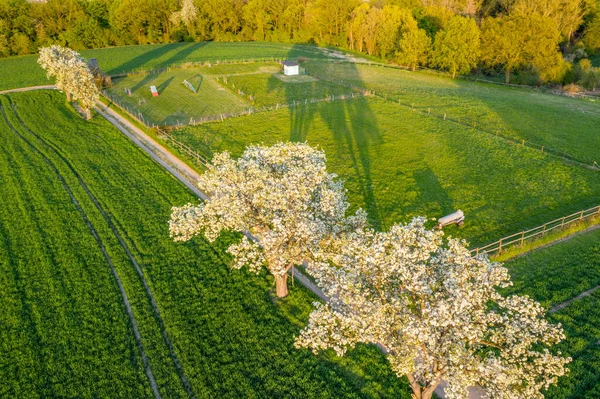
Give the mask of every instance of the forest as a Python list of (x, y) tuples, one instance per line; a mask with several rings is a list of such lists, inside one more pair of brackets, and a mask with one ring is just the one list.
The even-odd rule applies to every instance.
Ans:
[(504, 76), (505, 83), (533, 84), (554, 83), (567, 85), (573, 83), (593, 92), (599, 84), (600, 70), (597, 64), (600, 47), (600, 2), (595, 0), (288, 0), (54, 0), (31, 2), (24, 0), (0, 0), (0, 57), (35, 53), (41, 47), (53, 44), (68, 46), (76, 50), (138, 44), (150, 44), (189, 41), (264, 41), (298, 43), (340, 47), (414, 69), (424, 66), (444, 70), (453, 76), (475, 72), (490, 75)]

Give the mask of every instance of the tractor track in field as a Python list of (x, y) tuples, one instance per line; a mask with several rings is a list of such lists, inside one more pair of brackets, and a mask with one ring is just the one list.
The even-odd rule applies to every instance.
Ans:
[(123, 285), (119, 277), (111, 258), (106, 249), (97, 231), (85, 213), (68, 184), (54, 163), (47, 157), (31, 142), (16, 130), (15, 126), (9, 120), (4, 107), (0, 105), (0, 111), (11, 131), (36, 153), (40, 155), (53, 171), (68, 194), (72, 202), (80, 214), (89, 231), (94, 238), (105, 259), (109, 265), (118, 287), (136, 339), (146, 374), (149, 380), (155, 399), (160, 399), (161, 397), (143, 346), (141, 335), (137, 326), (137, 323)]
[(175, 351), (157, 304), (146, 279), (142, 269), (116, 225), (111, 216), (104, 208), (93, 194), (81, 176), (69, 160), (65, 157), (57, 146), (50, 141), (44, 139), (29, 128), (21, 118), (16, 109), (14, 103), (9, 99), (12, 111), (22, 127), (41, 142), (45, 146), (56, 154), (65, 164), (71, 171), (77, 179), (80, 185), (94, 204), (105, 220), (137, 272), (139, 278), (143, 285), (147, 298), (150, 303), (151, 307), (168, 350), (184, 389), (190, 398), (196, 399), (189, 381), (184, 372), (183, 367)]

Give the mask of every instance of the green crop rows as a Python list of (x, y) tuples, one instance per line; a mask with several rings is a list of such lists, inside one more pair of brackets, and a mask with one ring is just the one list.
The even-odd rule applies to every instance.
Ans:
[(568, 300), (600, 284), (600, 229), (592, 232), (578, 235), (565, 242), (541, 249), (513, 260), (507, 263), (515, 283), (509, 292), (525, 292), (546, 306), (550, 307)]
[[(513, 287), (506, 289), (506, 293), (525, 294), (541, 302), (544, 306), (551, 308), (575, 297), (581, 293), (600, 285), (600, 230), (596, 230), (575, 237), (547, 248), (542, 248), (506, 263), (514, 283)], [(546, 397), (550, 399), (577, 399), (581, 398), (594, 399), (600, 396), (600, 387), (598, 376), (600, 365), (600, 292), (596, 292), (590, 296), (574, 301), (566, 307), (551, 315), (552, 322), (564, 324), (567, 339), (556, 348), (574, 359), (569, 366), (571, 370), (569, 375), (562, 378), (559, 385), (550, 389)]]
[[(288, 299), (274, 301), (269, 292), (273, 280), (264, 274), (259, 277), (227, 268), (226, 239), (211, 246), (199, 239), (185, 244), (174, 243), (168, 236), (168, 220), (171, 206), (196, 199), (182, 186), (103, 119), (86, 122), (64, 104), (59, 92), (18, 93), (0, 98), (8, 120), (33, 149), (3, 124), (1, 133), (3, 180), (2, 221), (2, 248), (0, 264), (3, 269), (0, 291), (3, 301), (2, 320), (12, 327), (0, 330), (4, 337), (0, 353), (3, 380), (1, 396), (21, 397), (76, 396), (103, 397), (150, 397), (150, 388), (139, 360), (139, 352), (117, 289), (99, 249), (44, 156), (50, 161), (69, 187), (101, 239), (120, 276), (135, 315), (149, 363), (163, 397), (187, 397), (173, 354), (179, 361), (196, 397), (408, 397), (407, 382), (395, 377), (377, 348), (362, 345), (347, 359), (337, 359), (331, 354), (316, 357), (307, 351), (293, 348), (293, 337), (306, 322), (314, 296), (297, 284)], [(126, 248), (140, 266), (160, 313), (156, 314), (141, 279), (127, 255)], [(172, 343), (173, 355), (166, 343), (164, 331)]]

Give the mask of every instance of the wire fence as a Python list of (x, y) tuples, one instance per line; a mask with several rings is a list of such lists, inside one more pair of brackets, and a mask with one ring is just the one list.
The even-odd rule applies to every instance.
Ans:
[(136, 68), (128, 71), (123, 71), (117, 74), (112, 74), (111, 78), (140, 75), (155, 75), (170, 71), (174, 69), (181, 69), (201, 67), (209, 67), (221, 65), (252, 64), (257, 63), (278, 62), (278, 63), (288, 59), (289, 58), (267, 57), (253, 57), (255, 58), (241, 59), (214, 60), (190, 61), (170, 64), (161, 66), (157, 68), (151, 69)]
[(450, 116), (447, 112), (440, 112), (433, 107), (423, 106), (415, 106), (415, 104), (404, 101), (398, 96), (386, 93), (378, 93), (373, 90), (369, 90), (363, 87), (354, 85), (346, 81), (336, 79), (323, 75), (306, 71), (312, 76), (316, 78), (350, 88), (354, 91), (362, 91), (366, 92), (371, 96), (391, 102), (409, 108), (413, 111), (421, 114), (438, 118), (447, 121), (453, 122), (457, 124), (477, 130), (481, 132), (495, 136), (513, 144), (534, 149), (554, 156), (560, 158), (564, 161), (593, 170), (600, 171), (600, 164), (595, 160), (581, 160), (576, 157), (569, 154), (564, 150), (559, 150), (523, 139), (519, 140), (506, 135), (499, 129), (490, 130), (485, 128), (474, 119), (470, 118)]
[(293, 100), (289, 103), (277, 103), (273, 105), (258, 107), (252, 107), (236, 112), (223, 113), (198, 117), (189, 116), (189, 119), (179, 121), (175, 124), (170, 125), (165, 122), (161, 124), (153, 121), (139, 110), (132, 106), (121, 101), (118, 96), (112, 95), (105, 90), (101, 92), (103, 96), (147, 127), (152, 128), (159, 126), (165, 127), (170, 126), (178, 128), (185, 126), (195, 126), (206, 123), (215, 122), (221, 122), (226, 119), (273, 111), (290, 108), (325, 102), (342, 101), (360, 98), (371, 95), (371, 91), (363, 89), (340, 95), (330, 95), (324, 98), (315, 98), (299, 100)]
[(600, 205), (596, 207), (584, 210), (578, 212), (546, 223), (532, 229), (522, 231), (506, 237), (487, 245), (473, 249), (471, 253), (475, 255), (500, 253), (510, 247), (524, 244), (525, 242), (537, 237), (543, 236), (551, 231), (565, 228), (570, 225), (595, 217), (600, 217)]
[[(600, 101), (600, 94), (596, 95), (592, 95), (583, 93), (574, 93), (568, 92), (547, 86), (536, 86), (521, 84), (507, 83), (497, 80), (487, 79), (481, 76), (461, 75), (457, 75), (453, 78), (481, 83), (493, 84), (503, 86), (530, 90), (550, 94), (575, 98), (586, 99), (593, 102)], [(415, 71), (423, 72), (438, 76), (452, 78), (451, 73), (442, 70), (419, 66), (414, 68), (407, 66), (371, 61), (363, 59), (357, 62), (346, 59), (325, 59), (318, 61), (338, 64), (343, 63), (349, 63), (408, 71), (414, 72)]]

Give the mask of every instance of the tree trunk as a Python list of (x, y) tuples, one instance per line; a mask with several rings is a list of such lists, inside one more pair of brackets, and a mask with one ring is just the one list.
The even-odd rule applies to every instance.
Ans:
[(281, 298), (288, 296), (287, 279), (288, 276), (286, 272), (285, 274), (281, 275), (275, 276), (276, 288), (276, 295)]
[(85, 109), (86, 119), (89, 120), (93, 117), (92, 116), (91, 109)]
[(423, 399), (422, 393), (422, 389), (420, 385), (415, 379), (412, 373), (408, 373), (407, 375), (408, 381), (409, 379), (410, 386), (413, 391), (412, 396), (411, 394), (412, 399)]
[(72, 96), (70, 92), (66, 92), (66, 98), (68, 102), (71, 102), (72, 98)]
[(456, 68), (457, 70), (456, 66), (453, 66), (452, 69), (452, 78), (454, 79), (456, 76)]
[(506, 68), (505, 73), (505, 83), (508, 84), (510, 83), (510, 69)]

